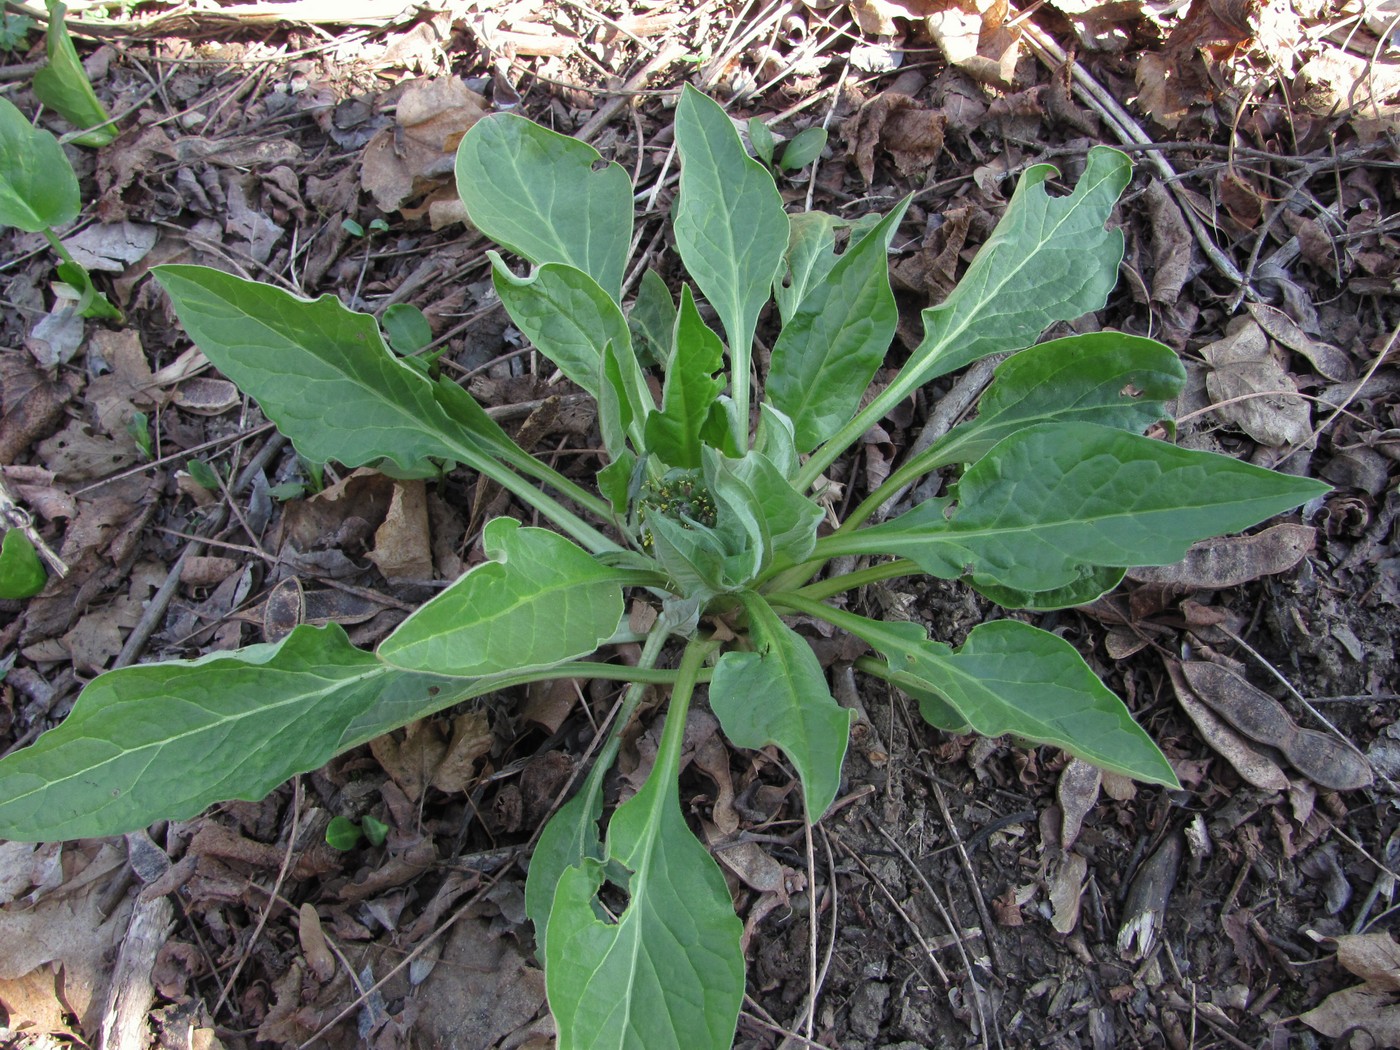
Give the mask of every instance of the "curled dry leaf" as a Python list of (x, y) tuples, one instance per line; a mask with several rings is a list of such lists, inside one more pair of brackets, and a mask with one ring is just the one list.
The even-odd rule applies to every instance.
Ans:
[(900, 174), (907, 175), (928, 170), (933, 166), (942, 148), (946, 119), (943, 115), (918, 106), (910, 96), (895, 90), (888, 90), (866, 104), (846, 124), (844, 130), (848, 152), (868, 185), (874, 181), (875, 149), (882, 148), (891, 155)]
[(1279, 702), (1227, 667), (1204, 661), (1182, 663), (1182, 672), (1194, 693), (1230, 724), (1253, 740), (1275, 748), (1296, 768), (1320, 786), (1334, 790), (1353, 790), (1370, 785), (1374, 778), (1368, 760), (1349, 744), (1318, 731), (1299, 727)]
[(1170, 566), (1133, 568), (1128, 571), (1127, 576), (1136, 582), (1177, 586), (1194, 589), (1219, 589), (1236, 586), (1264, 576), (1289, 571), (1315, 548), (1315, 528), (1283, 523), (1257, 534), (1208, 540), (1192, 545), (1183, 561)]
[(380, 210), (391, 213), (410, 200), (426, 180), (450, 176), (453, 153), (465, 131), (487, 112), (485, 100), (454, 76), (417, 81), (407, 87), (399, 100), (396, 126), (379, 130), (365, 147), (361, 177), (361, 187), (371, 194)]
[(1351, 1031), (1360, 1031), (1370, 1036), (1376, 1046), (1400, 1046), (1400, 962), (1400, 946), (1385, 932), (1373, 934), (1349, 935), (1336, 938), (1337, 962), (1350, 972), (1362, 978), (1365, 983), (1333, 993), (1318, 1007), (1301, 1015), (1298, 1019), (1322, 1034), (1338, 1040)]
[(1061, 843), (1063, 848), (1069, 849), (1076, 840), (1085, 817), (1097, 802), (1103, 775), (1099, 768), (1079, 758), (1073, 758), (1061, 773), (1057, 784), (1057, 796), (1062, 813)]
[(374, 533), (374, 548), (367, 555), (387, 580), (429, 580), (434, 576), (425, 484), (421, 479), (395, 482), (391, 500), (383, 522)]
[(1244, 324), (1233, 326), (1225, 338), (1202, 348), (1201, 352), (1212, 367), (1206, 378), (1207, 391), (1216, 404), (1213, 412), (1225, 421), (1234, 424), (1258, 442), (1271, 447), (1281, 447), (1306, 441), (1310, 435), (1311, 413), (1307, 402), (1296, 396), (1296, 383), (1271, 354), (1268, 337), (1260, 326), (1247, 318)]
[(1087, 870), (1087, 861), (1077, 853), (1070, 852), (1063, 854), (1048, 883), (1049, 898), (1052, 908), (1051, 924), (1058, 933), (1067, 934), (1077, 926)]

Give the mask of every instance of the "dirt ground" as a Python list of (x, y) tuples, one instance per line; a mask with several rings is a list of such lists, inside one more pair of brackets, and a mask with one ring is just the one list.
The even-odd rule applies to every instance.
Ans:
[[(81, 54), (121, 135), (99, 151), (68, 146), (89, 203), (69, 234), (127, 324), (73, 321), (50, 292), (54, 259), (41, 237), (0, 231), (0, 457), (5, 485), (70, 571), (33, 600), (0, 602), (0, 747), (13, 751), (62, 719), (87, 679), (135, 661), (187, 657), (264, 640), (295, 622), (338, 622), (367, 646), (476, 558), (480, 522), (523, 509), (464, 471), (415, 490), (367, 472), (315, 474), (234, 388), (193, 358), (149, 267), (199, 261), (379, 314), (397, 302), (422, 308), (448, 368), (528, 447), (586, 480), (600, 464), (593, 408), (522, 342), (492, 296), (484, 240), (463, 225), (450, 180), (454, 140), (481, 113), (508, 107), (591, 143), (634, 175), (641, 231), (634, 256), (678, 277), (662, 225), (675, 189), (670, 108), (685, 82), (787, 135), (825, 125), (831, 138), (817, 166), (781, 179), (789, 203), (856, 217), (916, 193), (891, 258), (903, 318), (890, 367), (920, 338), (918, 310), (944, 297), (995, 223), (1020, 172), (1049, 160), (1071, 187), (1092, 144), (1124, 147), (1137, 172), (1115, 216), (1128, 238), (1121, 281), (1107, 308), (1073, 326), (1152, 335), (1179, 350), (1191, 379), (1175, 410), (1180, 442), (1329, 481), (1332, 493), (1244, 539), (1207, 543), (1180, 567), (1138, 572), (1100, 602), (1034, 620), (1073, 642), (1166, 751), (1184, 787), (1176, 792), (1136, 785), (1054, 752), (931, 730), (906, 698), (859, 674), (834, 642), (823, 652), (838, 699), (860, 712), (838, 805), (810, 832), (782, 759), (728, 748), (702, 710), (681, 788), (687, 816), (723, 861), (745, 929), (750, 978), (736, 1047), (1288, 1048), (1400, 1046), (1400, 885), (1397, 465), (1400, 437), (1397, 169), (1400, 57), (1394, 4), (1252, 2), (999, 4), (913, 0), (677, 4), (523, 1), (338, 12), (307, 4), (75, 5)], [(117, 840), (0, 848), (0, 1046), (59, 1046), (540, 1048), (554, 1044), (522, 895), (528, 849), (617, 695), (610, 683), (569, 684), (488, 697), (341, 756), (266, 798)], [(858, 501), (928, 428), (948, 425), (986, 374), (975, 369), (904, 404), (832, 473)], [(927, 580), (866, 588), (859, 604), (955, 643), (996, 611), (962, 586)], [(42, 40), (0, 54), (0, 88), (28, 114)], [(370, 815), (390, 828), (386, 844), (335, 851), (324, 840), (330, 818)], [(644, 709), (611, 791), (624, 794), (657, 712)], [(1233, 731), (1220, 716), (1241, 709), (1277, 728), (1266, 743)], [(1351, 790), (1336, 762), (1347, 745), (1367, 756), (1369, 786)], [(407, 491), (427, 504), (418, 526), (395, 510)], [(196, 459), (225, 479), (213, 492), (190, 475)], [(738, 816), (735, 835), (717, 833), (717, 810)]]

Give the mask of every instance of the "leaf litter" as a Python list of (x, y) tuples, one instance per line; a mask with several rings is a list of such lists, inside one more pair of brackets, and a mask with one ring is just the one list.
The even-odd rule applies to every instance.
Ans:
[[(1134, 111), (1181, 177), (1179, 195), (1155, 179), (1119, 213), (1129, 241), (1127, 296), (1088, 324), (1154, 331), (1200, 364), (1197, 403), (1179, 405), (1180, 441), (1248, 458), (1286, 455), (1339, 487), (1302, 521), (1196, 548), (1180, 568), (1135, 575), (1115, 600), (1058, 615), (1058, 627), (1108, 671), (1135, 709), (1148, 711), (1190, 797), (1087, 788), (1074, 761), (920, 729), (881, 688), (861, 680), (851, 696), (867, 712), (844, 788), (853, 801), (818, 829), (809, 871), (788, 772), (771, 756), (699, 752), (681, 797), (694, 821), (712, 821), (749, 931), (755, 1005), (740, 1023), (743, 1045), (766, 1045), (803, 1020), (810, 922), (837, 941), (808, 1033), (826, 1046), (1090, 1038), (1094, 1045), (1172, 1044), (1199, 1017), (1254, 1041), (1301, 1023), (1387, 1035), (1394, 989), (1385, 966), (1356, 962), (1352, 935), (1392, 903), (1395, 881), (1371, 862), (1395, 830), (1388, 809), (1337, 792), (1363, 780), (1358, 755), (1213, 658), (1155, 662), (1148, 649), (1210, 646), (1240, 656), (1222, 628), (1252, 638), (1361, 745), (1394, 738), (1395, 515), (1394, 174), (1373, 146), (1394, 118), (1396, 58), (1380, 43), (1389, 23), (1368, 8), (1358, 23), (1286, 7), (1055, 4), (1063, 21), (1033, 19), (1078, 53), (1074, 72), (1025, 63), (1030, 40), (1003, 5), (856, 2), (732, 18), (698, 5), (592, 13), (533, 2), (332, 31), (328, 41), (286, 24), (274, 31), (293, 59), (245, 36), (195, 49), (137, 10), (121, 24), (131, 47), (162, 76), (161, 124), (133, 123), (96, 155), (94, 216), (77, 243), (126, 270), (108, 285), (134, 325), (128, 332), (55, 319), (44, 260), (7, 267), (7, 347), (0, 369), (0, 462), (46, 538), (74, 570), (26, 605), (0, 605), (8, 673), (0, 687), (14, 742), (53, 724), (85, 675), (114, 666), (154, 606), (147, 656), (196, 654), (273, 638), (302, 622), (341, 622), (375, 640), (413, 603), (481, 557), (470, 522), (485, 517), (470, 476), (358, 484), (268, 445), (256, 410), (191, 361), (146, 273), (154, 262), (205, 261), (370, 305), (416, 300), (451, 349), (443, 364), (500, 412), (565, 390), (493, 318), (486, 270), (445, 201), (443, 159), (475, 108), (514, 106), (590, 139), (635, 174), (652, 207), (665, 207), (669, 119), (653, 94), (693, 74), (790, 135), (826, 121), (836, 133), (813, 178), (784, 188), (853, 219), (855, 197), (920, 191), (891, 261), (909, 293), (941, 299), (1003, 208), (1010, 176), (1048, 157), (1072, 176), (1100, 112), (1080, 73), (1137, 102)], [(531, 701), (500, 697), (340, 758), (292, 788), (157, 832), (147, 895), (181, 890), (181, 917), (153, 960), (159, 996), (143, 1024), (227, 1046), (248, 1046), (247, 1031), (280, 1045), (464, 1038), (470, 1046), (541, 1045), (551, 1031), (518, 900), (523, 850), (616, 694), (597, 683)], [(93, 1038), (107, 951), (125, 937), (123, 879), (91, 890), (92, 846), (46, 847), (48, 889), (103, 908), (66, 950), (0, 983), (7, 1022)], [(921, 397), (886, 420), (877, 465), (835, 466), (832, 479), (857, 493), (910, 446), (930, 408)], [(986, 610), (939, 584), (905, 602), (909, 616), (965, 635)], [(531, 439), (586, 476), (592, 424), (543, 413)], [(322, 840), (330, 816), (369, 816), (390, 826), (385, 845), (336, 854)], [(852, 41), (880, 50), (892, 71), (864, 85), (839, 77)], [(137, 98), (141, 78), (117, 55), (97, 80), (104, 102)], [(228, 488), (197, 499), (175, 479), (195, 457), (209, 462)], [(871, 816), (891, 829), (930, 875), (930, 886), (866, 827)], [(939, 908), (950, 910), (977, 963), (968, 970), (950, 949)], [(145, 463), (127, 426), (138, 411), (150, 418), (156, 462)], [(639, 70), (678, 39), (702, 64)], [(328, 518), (304, 516), (323, 485), (345, 502)], [(1172, 844), (1189, 811), (1208, 817), (1185, 851)], [(1362, 977), (1365, 1001), (1325, 998), (1347, 983), (1342, 967)], [(923, 53), (940, 63), (897, 86), (898, 66)], [(384, 217), (391, 230), (358, 240), (341, 225)], [(1391, 767), (1378, 761), (1369, 798), (1390, 794)], [(33, 922), (14, 897), (0, 907), (0, 921)], [(442, 41), (455, 32), (464, 44), (451, 74)], [(1360, 887), (1334, 914), (1336, 876)], [(640, 77), (622, 97), (602, 71)], [(441, 261), (435, 277), (411, 279), (425, 257)], [(268, 885), (298, 906), (269, 908)]]

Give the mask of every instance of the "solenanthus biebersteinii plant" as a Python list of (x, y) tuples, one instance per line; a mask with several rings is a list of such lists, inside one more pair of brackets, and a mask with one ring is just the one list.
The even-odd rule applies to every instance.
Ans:
[[(155, 273), (196, 345), (260, 404), (306, 459), (420, 472), (437, 464), (461, 464), (500, 484), (558, 531), (497, 517), (484, 527), (487, 558), (413, 613), (371, 652), (353, 648), (340, 626), (300, 627), (279, 643), (114, 671), (89, 684), (62, 725), (0, 763), (0, 836), (31, 841), (107, 835), (193, 814), (222, 799), (258, 799), (292, 775), (447, 705), (528, 681), (594, 676), (633, 683), (582, 787), (545, 827), (529, 868), (527, 895), (561, 1047), (722, 1048), (730, 1044), (745, 986), (740, 927), (718, 865), (689, 829), (677, 795), (683, 728), (698, 684), (735, 747), (778, 746), (800, 776), (809, 817), (817, 821), (836, 796), (853, 712), (835, 703), (818, 657), (784, 616), (821, 620), (869, 645), (857, 667), (906, 691), (934, 727), (1043, 742), (1147, 783), (1177, 784), (1164, 756), (1068, 642), (1014, 618), (983, 623), (955, 650), (914, 623), (870, 619), (827, 601), (879, 580), (922, 574), (962, 581), (1004, 606), (1048, 610), (1086, 602), (1116, 586), (1126, 567), (1175, 563), (1193, 541), (1251, 526), (1326, 491), (1320, 484), (1144, 437), (1185, 377), (1174, 352), (1152, 340), (1105, 331), (1031, 346), (1047, 326), (1102, 307), (1116, 279), (1124, 238), (1105, 224), (1131, 172), (1124, 154), (1095, 147), (1072, 195), (1047, 195), (1048, 165), (1026, 171), (999, 224), (947, 301), (924, 311), (925, 336), (892, 381), (859, 407), (896, 331), (886, 254), (908, 203), (855, 225), (822, 213), (787, 215), (771, 175), (749, 155), (722, 108), (687, 88), (675, 112), (681, 174), (674, 242), (692, 281), (674, 298), (650, 271), (629, 311), (621, 300), (633, 226), (633, 189), (624, 170), (588, 146), (506, 113), (483, 118), (464, 138), (456, 159), (457, 184), (473, 224), (531, 269), (521, 277), (493, 252), (494, 286), (516, 326), (571, 380), (596, 399), (609, 461), (589, 490), (526, 453), (457, 384), (389, 351), (373, 318), (199, 266), (163, 265)], [(916, 388), (994, 352), (1011, 350), (972, 417), (906, 462), (827, 534), (817, 496), (825, 470)], [(652, 773), (601, 829), (604, 779), (646, 684), (669, 686), (669, 705)], [(958, 469), (948, 493), (880, 524), (865, 524), (895, 491), (933, 470)], [(781, 324), (766, 375), (757, 375), (751, 345), (770, 298)], [(630, 634), (623, 604), (628, 588), (660, 609), (644, 639)], [(644, 641), (637, 667), (587, 658), (613, 641)], [(661, 359), (659, 404), (638, 361), (642, 342)], [(823, 579), (826, 562), (852, 554), (869, 567)], [(610, 916), (598, 901), (605, 881), (622, 891), (626, 907)], [(675, 671), (657, 667), (668, 638), (684, 646)], [(700, 296), (719, 318), (720, 332), (703, 320)], [(837, 230), (850, 226), (848, 247), (836, 253)]]

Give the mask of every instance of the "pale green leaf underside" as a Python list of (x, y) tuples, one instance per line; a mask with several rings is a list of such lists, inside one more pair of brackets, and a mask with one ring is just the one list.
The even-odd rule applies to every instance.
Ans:
[(350, 312), (332, 295), (309, 301), (265, 284), (248, 281), (203, 266), (165, 265), (154, 268), (155, 277), (170, 296), (184, 329), (221, 372), (258, 401), (264, 412), (307, 459), (318, 462), (335, 460), (352, 467), (387, 458), (408, 471), (431, 457), (449, 457), (459, 454), (450, 437), (460, 432), (435, 400), (432, 381), (391, 354), (372, 316)]
[(601, 859), (602, 847), (598, 824), (603, 812), (603, 786), (611, 763), (597, 761), (578, 792), (555, 812), (542, 830), (529, 862), (525, 895), (526, 914), (534, 926), (538, 958), (546, 958), (548, 922), (558, 884), (567, 869), (583, 864), (588, 858)]
[(932, 500), (891, 521), (819, 543), (818, 552), (826, 556), (842, 553), (888, 554), (910, 558), (930, 575), (952, 579), (969, 573), (974, 581), (1027, 592), (1049, 591), (1073, 584), (1096, 566), (1170, 565), (1184, 557), (1188, 545), (1200, 539), (1242, 530), (1328, 490), (1321, 483), (1269, 471), (1222, 456), (1185, 449), (1109, 428), (1083, 423), (1040, 424), (1011, 434), (969, 469), (957, 485), (953, 500)]
[(943, 303), (923, 311), (925, 337), (911, 355), (909, 366), (921, 384), (995, 352), (1029, 345), (1051, 322), (1074, 319), (1103, 306), (1116, 281), (1124, 243), (1122, 230), (1105, 230), (1105, 224), (1131, 173), (1131, 163), (1123, 153), (1101, 145), (1089, 151), (1086, 167), (1071, 195), (1050, 198), (1043, 185), (1056, 169), (1044, 163), (1028, 169), (1019, 182), (1004, 215), (958, 285)]
[(572, 381), (595, 398), (600, 397), (604, 349), (610, 342), (617, 348), (630, 347), (630, 334), (625, 318), (616, 302), (585, 272), (569, 264), (549, 263), (540, 266), (527, 278), (515, 277), (492, 251), (494, 286), (506, 309), (521, 332)]
[(484, 529), (483, 546), (493, 560), (474, 567), (443, 592), (416, 611), (379, 645), (378, 654), (387, 663), (407, 670), (462, 677), (478, 677), (547, 667), (589, 654), (614, 633), (622, 615), (622, 596), (615, 572), (565, 538), (547, 530), (521, 527), (513, 518), (495, 518)]
[(754, 596), (744, 603), (749, 612), (752, 636), (759, 652), (727, 651), (718, 662), (709, 689), (710, 704), (727, 737), (737, 746), (754, 750), (776, 744), (789, 758), (801, 778), (810, 818), (816, 822), (831, 805), (838, 789), (853, 713), (834, 701), (821, 666), (808, 642), (781, 621), (762, 598)]
[(690, 833), (679, 805), (677, 777), (685, 711), (672, 707), (654, 768), (641, 790), (614, 812), (607, 833), (606, 856), (630, 871), (628, 904), (616, 923), (604, 922), (595, 912), (595, 896), (604, 879), (604, 864), (592, 859), (562, 872), (548, 922), (545, 965), (548, 997), (558, 1028), (559, 1050), (729, 1050), (744, 989), (744, 961), (740, 943), (741, 928), (723, 877), (711, 855)]
[(785, 323), (773, 348), (765, 396), (794, 422), (799, 451), (810, 452), (851, 418), (888, 349), (896, 329), (898, 313), (889, 278), (888, 247), (907, 206), (907, 199), (885, 216), (875, 228), (847, 250), (811, 289)]
[(1015, 620), (996, 620), (976, 627), (959, 650), (928, 640), (923, 628), (913, 624), (868, 622), (857, 632), (888, 659), (888, 671), (871, 668), (922, 702), (931, 701), (931, 721), (939, 725), (946, 717), (945, 702), (978, 733), (990, 737), (1011, 733), (1035, 742), (1056, 746), (1105, 769), (1141, 780), (1178, 787), (1172, 768), (1147, 733), (1136, 724), (1120, 699), (1108, 690), (1069, 643), (1055, 635)]
[(548, 130), (516, 114), (493, 114), (478, 121), (464, 136), (457, 153), (455, 167), (457, 188), (472, 222), (489, 238), (535, 264), (566, 263), (590, 275), (614, 301), (619, 301), (633, 223), (632, 187), (626, 172), (616, 162), (594, 171), (601, 157), (590, 145)]
[(11, 226), (35, 233), (70, 222), (79, 214), (80, 198), (77, 179), (56, 138), (45, 130), (33, 127), (7, 98), (0, 97), (0, 226)]
[(399, 673), (350, 645), (343, 629), (334, 625), (325, 628), (299, 627), (278, 645), (258, 645), (185, 662), (149, 664), (117, 670), (97, 678), (84, 689), (68, 718), (29, 747), (0, 761), (0, 837), (18, 840), (52, 840), (120, 834), (161, 819), (186, 820), (213, 803), (233, 799), (258, 800), (293, 775), (320, 767), (340, 749), (343, 732), (391, 687), (399, 695), (425, 698), (445, 680)]
[(772, 176), (747, 154), (730, 120), (719, 105), (687, 85), (676, 112), (676, 137), (682, 158), (681, 180), (674, 225), (677, 248), (688, 272), (720, 316), (731, 352), (733, 395), (743, 414), (747, 414), (751, 345), (759, 313), (767, 301), (788, 243), (788, 220)]

